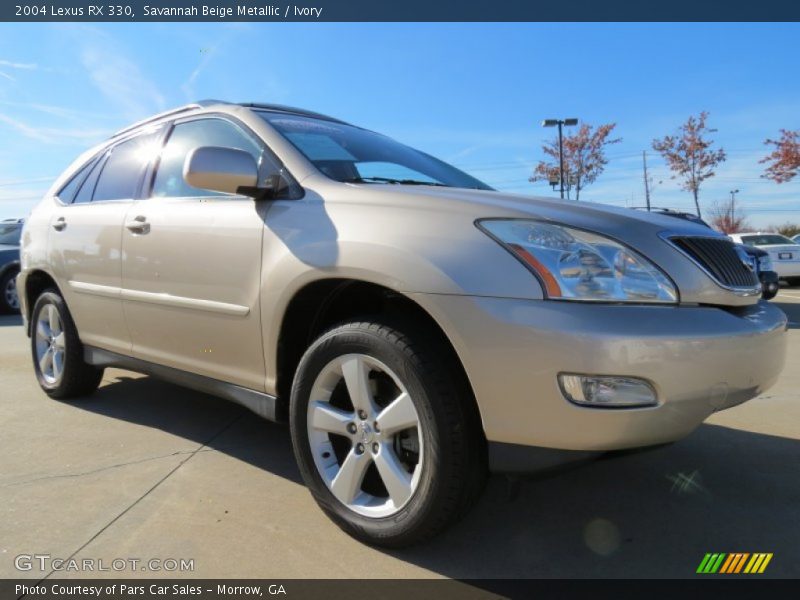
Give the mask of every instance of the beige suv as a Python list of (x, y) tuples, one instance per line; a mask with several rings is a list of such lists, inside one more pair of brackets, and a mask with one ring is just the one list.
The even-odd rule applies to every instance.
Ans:
[(301, 474), (323, 510), (350, 534), (371, 543), (398, 547), (429, 537), (465, 513), (478, 496), (488, 471), (529, 472), (610, 450), (662, 444), (683, 438), (712, 413), (757, 396), (775, 381), (784, 365), (786, 318), (779, 309), (760, 301), (760, 284), (729, 239), (687, 221), (599, 205), (503, 194), (441, 161), (378, 134), (325, 116), (283, 106), (212, 102), (192, 104), (133, 125), (80, 157), (58, 180), (25, 223), (18, 290), (29, 333), (36, 377), (47, 395), (66, 400), (94, 392), (107, 365), (151, 374), (243, 404), (269, 420), (288, 421)]

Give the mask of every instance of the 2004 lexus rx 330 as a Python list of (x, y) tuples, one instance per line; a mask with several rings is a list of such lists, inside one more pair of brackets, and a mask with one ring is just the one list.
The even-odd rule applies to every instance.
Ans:
[(759, 301), (759, 282), (729, 239), (689, 222), (617, 208), (504, 194), (437, 159), (378, 134), (325, 116), (283, 106), (213, 102), (192, 104), (133, 125), (80, 157), (56, 182), (25, 224), (18, 286), (39, 384), (53, 399), (75, 398), (95, 391), (105, 366), (116, 366), (158, 376), (241, 403), (270, 420), (288, 421), (301, 474), (322, 509), (347, 532), (374, 545), (401, 546), (429, 537), (466, 512), (481, 491), (487, 471), (531, 471), (602, 451), (670, 443), (690, 433), (710, 414), (757, 396), (775, 381), (784, 365), (786, 318), (779, 309)]

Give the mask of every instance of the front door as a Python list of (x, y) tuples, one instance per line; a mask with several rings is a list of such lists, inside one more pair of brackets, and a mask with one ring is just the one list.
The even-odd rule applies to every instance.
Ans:
[(133, 345), (133, 357), (258, 390), (264, 390), (264, 363), (259, 302), (264, 213), (269, 205), (243, 196), (225, 194), (192, 188), (184, 180), (182, 174), (185, 157), (194, 147), (218, 146), (238, 148), (249, 152), (260, 162), (264, 149), (258, 140), (232, 121), (214, 117), (178, 122), (169, 134), (153, 177), (149, 198), (135, 203), (128, 209), (122, 234), (122, 294), (124, 310)]

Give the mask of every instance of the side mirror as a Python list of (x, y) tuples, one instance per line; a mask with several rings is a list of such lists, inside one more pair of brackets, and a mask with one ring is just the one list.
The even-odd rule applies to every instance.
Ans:
[(206, 146), (193, 149), (186, 157), (183, 170), (183, 178), (190, 186), (202, 189), (234, 194), (241, 194), (253, 196), (258, 182), (258, 170), (254, 158), (248, 153), (242, 150), (225, 147)]

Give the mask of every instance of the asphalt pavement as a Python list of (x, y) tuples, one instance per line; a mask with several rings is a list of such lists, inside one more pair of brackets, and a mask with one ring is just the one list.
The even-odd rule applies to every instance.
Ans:
[[(515, 481), (493, 476), (478, 506), (464, 521), (426, 545), (400, 551), (380, 551), (351, 540), (322, 514), (301, 482), (292, 454), (288, 431), (228, 402), (125, 371), (108, 369), (99, 392), (89, 398), (71, 403), (50, 400), (40, 391), (33, 376), (28, 345), (19, 317), (0, 318), (0, 578), (85, 577), (330, 578), (691, 577), (706, 552), (769, 552), (775, 554), (763, 577), (799, 577), (800, 569), (800, 289), (783, 290), (775, 301), (791, 317), (788, 363), (779, 382), (759, 398), (715, 415), (682, 442), (652, 450), (611, 455), (556, 474)], [(54, 571), (52, 559), (61, 558), (108, 569), (94, 572)]]

